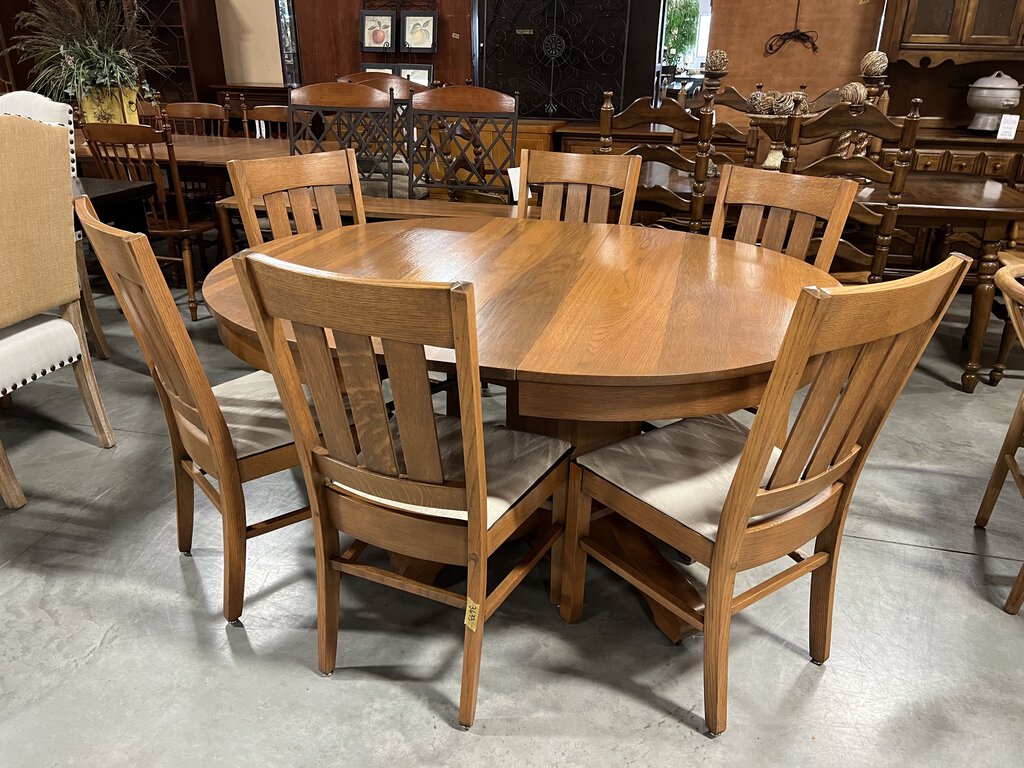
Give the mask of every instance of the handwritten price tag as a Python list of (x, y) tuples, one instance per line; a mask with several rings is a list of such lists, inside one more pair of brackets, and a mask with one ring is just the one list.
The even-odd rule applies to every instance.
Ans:
[(465, 625), (472, 631), (476, 633), (479, 614), (479, 604), (470, 599), (467, 598), (467, 602), (465, 618)]

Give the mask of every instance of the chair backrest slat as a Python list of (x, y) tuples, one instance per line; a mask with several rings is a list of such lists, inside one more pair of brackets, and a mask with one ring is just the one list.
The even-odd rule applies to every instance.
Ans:
[(365, 215), (354, 149), (338, 151), (243, 161), (229, 161), (228, 169), (234, 191), (239, 202), (239, 209), (249, 247), (254, 247), (265, 242), (259, 219), (258, 209), (263, 208), (269, 221), (272, 238), (276, 239), (298, 233), (317, 231), (317, 215), (322, 229), (334, 229), (342, 226), (337, 198), (337, 187), (347, 188), (352, 205), (354, 223), (366, 223)]
[(442, 468), (425, 354), (421, 345), (383, 339), (382, 344), (393, 398), (396, 405), (395, 413), (399, 431), (403, 438), (401, 445), (405, 473), (410, 479), (430, 483), (442, 483), (444, 479)]
[(294, 322), (293, 328), (306, 379), (312, 394), (326, 446), (331, 453), (347, 464), (356, 464), (356, 448), (349, 425), (348, 411), (342, 395), (344, 383), (339, 380), (340, 372), (336, 365), (323, 328)]
[(371, 337), (333, 329), (334, 340), (348, 395), (363, 458), (366, 467), (378, 473), (397, 476), (399, 472), (378, 367)]

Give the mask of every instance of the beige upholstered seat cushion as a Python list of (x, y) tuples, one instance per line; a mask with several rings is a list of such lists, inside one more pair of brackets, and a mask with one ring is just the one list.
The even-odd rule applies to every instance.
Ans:
[(260, 371), (211, 387), (221, 409), (236, 450), (236, 455), (240, 459), (289, 444), (294, 440), (272, 376), (268, 373)]
[(75, 329), (69, 322), (58, 317), (47, 315), (36, 315), (0, 330), (0, 397), (53, 371), (80, 360), (82, 352)]
[[(722, 509), (748, 436), (748, 428), (728, 416), (718, 415), (680, 421), (581, 456), (577, 462), (625, 491), (710, 540), (715, 541)], [(774, 449), (763, 478), (766, 483), (782, 453)], [(782, 512), (751, 518), (752, 524)]]
[[(485, 464), (487, 491), (487, 525), (491, 527), (557, 465), (573, 448), (565, 441), (504, 428), (484, 425)], [(445, 478), (450, 481), (465, 480), (460, 422), (455, 417), (437, 416), (436, 421), (442, 468)], [(341, 485), (353, 494), (383, 505), (419, 514), (462, 520), (468, 519), (466, 510), (445, 509), (395, 503)], [(396, 451), (401, 451), (400, 441), (396, 441)]]

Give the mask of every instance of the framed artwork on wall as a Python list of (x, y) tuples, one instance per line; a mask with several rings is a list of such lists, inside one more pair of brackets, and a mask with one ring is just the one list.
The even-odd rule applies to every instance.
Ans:
[(402, 11), (401, 18), (401, 51), (413, 53), (432, 53), (437, 51), (437, 25), (438, 19), (436, 11)]
[(396, 69), (398, 75), (422, 86), (429, 87), (433, 76), (433, 65), (403, 64), (397, 64)]
[(395, 68), (392, 66), (375, 63), (367, 63), (363, 62), (360, 71), (366, 73), (376, 73), (392, 75), (396, 73)]
[(396, 50), (395, 39), (395, 27), (396, 15), (394, 11), (364, 10), (360, 11), (361, 49), (366, 52), (391, 52)]

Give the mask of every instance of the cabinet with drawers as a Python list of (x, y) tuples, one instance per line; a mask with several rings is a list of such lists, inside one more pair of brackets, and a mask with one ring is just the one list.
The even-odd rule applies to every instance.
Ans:
[[(972, 174), (1017, 183), (1024, 180), (1024, 138), (1007, 141), (985, 136), (970, 135), (965, 131), (932, 129), (920, 131), (912, 162), (913, 171)], [(896, 150), (888, 149), (883, 152), (883, 162), (886, 167), (891, 167), (896, 158)]]

